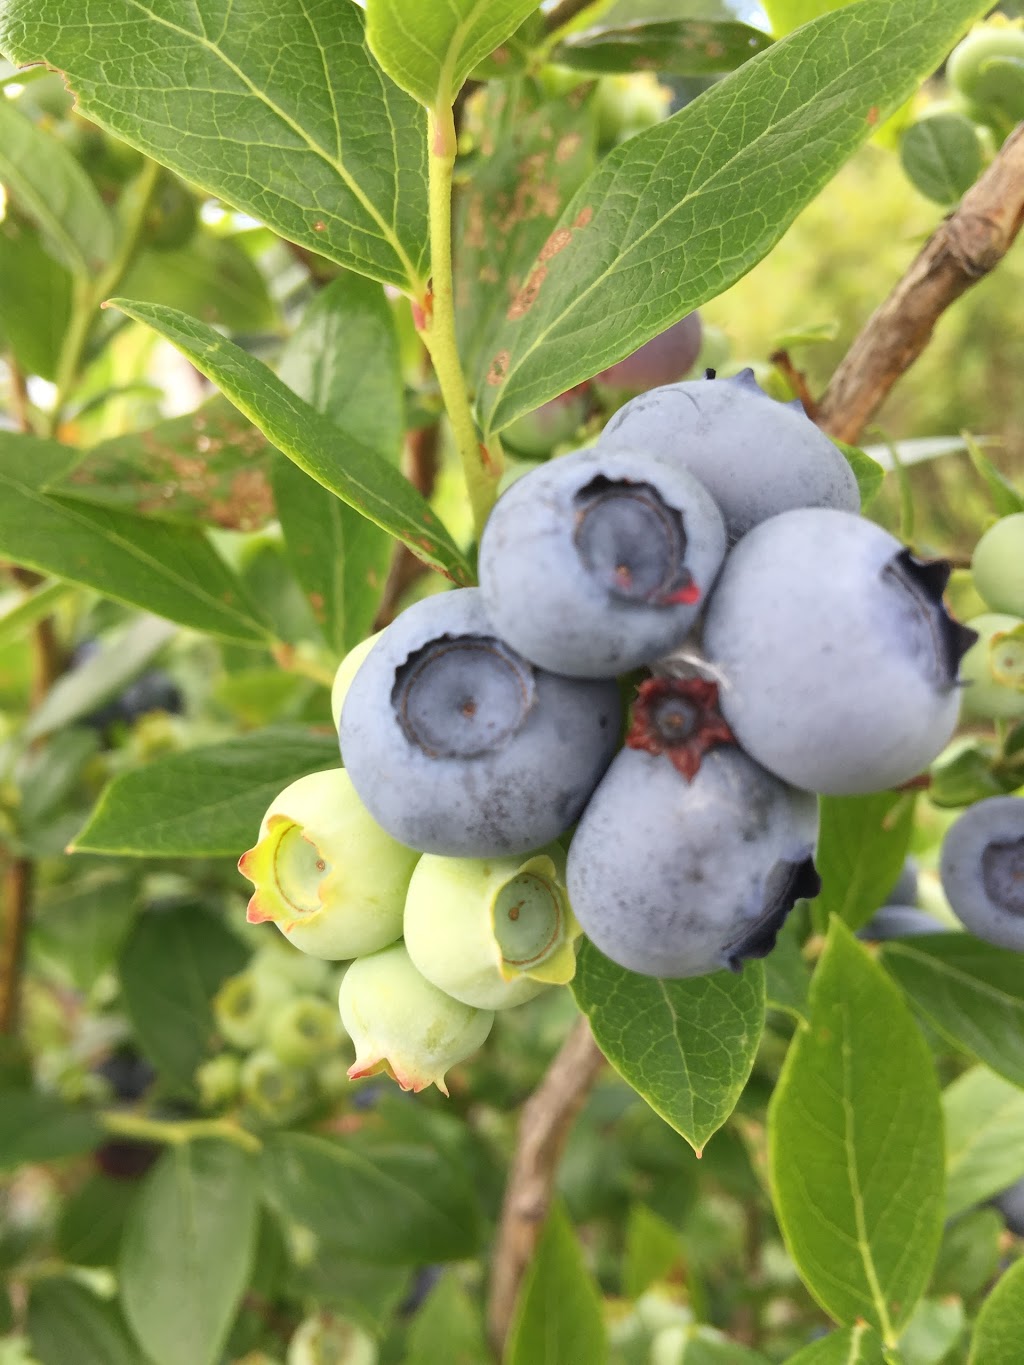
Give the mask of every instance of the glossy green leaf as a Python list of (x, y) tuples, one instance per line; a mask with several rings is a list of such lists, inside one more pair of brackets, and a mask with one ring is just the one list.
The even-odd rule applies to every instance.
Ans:
[(505, 1365), (564, 1365), (570, 1361), (585, 1362), (589, 1365), (601, 1365), (608, 1359), (608, 1342), (603, 1322), (599, 1291), (583, 1260), (575, 1232), (560, 1204), (553, 1205), (523, 1281), (504, 1356)]
[(37, 374), (48, 380), (54, 379), (59, 361), (61, 345), (70, 320), (72, 278), (69, 272), (44, 249), (37, 234), (24, 220), (10, 211), (0, 225), (0, 344), (10, 348), (26, 374)]
[(214, 1019), (210, 1001), (224, 980), (242, 969), (248, 956), (244, 947), (215, 914), (198, 906), (184, 905), (139, 916), (121, 951), (119, 970), (122, 998), (140, 1048), (152, 1062), (167, 1085), (181, 1093), (192, 1089), (194, 1072), (206, 1054), (213, 1039)]
[(881, 960), (931, 1027), (953, 1047), (973, 1057), (1014, 1084), (1024, 1088), (1024, 981), (1019, 954), (989, 945), (966, 934), (943, 934), (887, 943), (881, 949)]
[(982, 1306), (975, 1324), (968, 1365), (1018, 1365), (1024, 1332), (1024, 1260), (1019, 1260), (1003, 1274)]
[(611, 153), (578, 191), (506, 314), (505, 323), (478, 375), (478, 404), (484, 431), (493, 431), (627, 355), (699, 305), (723, 292), (768, 252), (796, 216), (887, 113), (896, 108), (937, 65), (970, 20), (986, 8), (975, 0), (863, 0), (820, 20), (754, 58), (669, 119), (637, 135)]
[(773, 32), (780, 37), (802, 25), (853, 2), (853, 0), (763, 0), (763, 5), (771, 23)]
[(383, 1143), (361, 1149), (305, 1134), (280, 1133), (265, 1145), (262, 1161), (265, 1198), (281, 1217), (306, 1226), (330, 1251), (371, 1264), (390, 1266), (462, 1259), (476, 1253), (481, 1239), (480, 1213), (469, 1172), (436, 1149), (423, 1145)]
[(37, 223), (52, 254), (72, 273), (86, 280), (94, 277), (109, 263), (115, 246), (114, 222), (90, 179), (71, 153), (59, 140), (24, 115), (10, 99), (1, 99), (0, 104), (0, 180), (21, 209)]
[(605, 26), (582, 30), (557, 46), (552, 53), (552, 60), (573, 69), (596, 73), (631, 73), (643, 70), (683, 76), (696, 76), (733, 70), (770, 45), (772, 39), (762, 31), (741, 23), (682, 18), (635, 23), (619, 27)]
[(436, 1284), (410, 1325), (403, 1365), (438, 1365), (441, 1361), (449, 1365), (485, 1365), (491, 1358), (484, 1339), (482, 1316), (479, 1308), (470, 1298), (454, 1273), (445, 1273)]
[(118, 300), (114, 302), (128, 315), (151, 326), (181, 351), (200, 371), (213, 381), (240, 411), (297, 466), (366, 517), (402, 541), (427, 564), (461, 583), (471, 581), (466, 561), (421, 495), (395, 468), (358, 439), (342, 431), (291, 391), (269, 368), (197, 320), (167, 308)]
[(449, 108), (470, 71), (512, 34), (537, 6), (537, 0), (435, 0), (427, 5), (420, 0), (367, 0), (367, 41), (382, 69), (402, 88), (431, 110)]
[(254, 216), (286, 238), (383, 282), (420, 290), (427, 274), (425, 119), (415, 102), (384, 78), (365, 48), (362, 11), (349, 0), (311, 8), (300, 0), (277, 0), (253, 13), (237, 8), (221, 9), (210, 0), (162, 12), (125, 4), (112, 16), (106, 0), (77, 0), (72, 23), (65, 14), (40, 8), (37, 0), (4, 0), (0, 7), (0, 50), (20, 64), (42, 60), (63, 72), (83, 114), (202, 188)]
[(900, 143), (900, 158), (904, 171), (916, 189), (930, 199), (945, 206), (954, 205), (974, 182), (982, 168), (982, 152), (976, 125), (966, 114), (952, 111), (940, 113), (921, 119), (905, 130)]
[(89, 1151), (101, 1140), (102, 1131), (91, 1112), (83, 1108), (73, 1107), (57, 1097), (26, 1090), (4, 1090), (0, 1104), (0, 1169), (12, 1169), (29, 1162), (43, 1162)]
[(731, 1114), (750, 1074), (763, 1029), (765, 1000), (764, 974), (761, 962), (747, 963), (741, 975), (728, 972), (681, 980), (663, 980), (632, 973), (608, 960), (588, 941), (580, 951), (572, 989), (578, 1005), (588, 1017), (597, 1043), (617, 1071), (698, 1152)]
[(120, 1292), (125, 1314), (147, 1356), (157, 1365), (212, 1365), (221, 1358), (221, 1351), (248, 1280), (257, 1236), (258, 1183), (254, 1158), (230, 1143), (205, 1139), (169, 1148), (148, 1174), (126, 1222), (119, 1276)]
[(33, 1356), (42, 1365), (68, 1365), (72, 1357), (76, 1365), (140, 1365), (138, 1344), (133, 1341), (116, 1305), (104, 1301), (78, 1283), (66, 1278), (52, 1277), (34, 1281), (29, 1298), (27, 1328)]
[(839, 1324), (852, 1325), (862, 1319), (872, 1324), (891, 1345), (927, 1284), (941, 1235), (943, 1168), (942, 1120), (938, 1084), (929, 1050), (901, 994), (841, 921), (834, 919), (810, 989), (811, 1023), (795, 1035), (769, 1109), (769, 1161), (775, 1208), (789, 1249), (811, 1294)]
[(260, 530), (275, 514), (268, 472), (277, 455), (259, 430), (243, 420), (235, 408), (218, 394), (193, 412), (160, 422), (151, 428), (108, 439), (89, 449), (61, 481), (49, 484), (49, 492), (67, 494), (81, 500), (163, 519), (193, 524), (197, 522), (240, 531)]
[(249, 642), (265, 641), (269, 634), (235, 578), (202, 533), (192, 528), (177, 527), (40, 491), (43, 483), (63, 477), (76, 453), (51, 442), (0, 432), (0, 554), (18, 563), (93, 588), (109, 596), (216, 635)]
[(1024, 1176), (1024, 1091), (982, 1067), (975, 1067), (957, 1078), (943, 1092), (946, 1139), (946, 1217), (952, 1218), (989, 1198)]
[(875, 1331), (864, 1322), (844, 1330), (830, 1334), (802, 1349), (789, 1359), (786, 1365), (887, 1365), (883, 1351), (883, 1344)]
[(862, 796), (826, 796), (819, 799), (820, 829), (815, 859), (823, 887), (813, 906), (815, 921), (824, 930), (831, 914), (837, 915), (854, 930), (860, 928), (882, 904), (896, 882), (905, 861), (913, 823), (914, 800), (905, 793), (886, 792)]
[(159, 654), (176, 632), (170, 623), (155, 617), (142, 617), (131, 622), (127, 627), (106, 639), (97, 651), (79, 666), (58, 679), (31, 717), (25, 731), (26, 738), (33, 739), (50, 733), (80, 719), (120, 692)]
[[(349, 274), (331, 283), (316, 296), (284, 349), (278, 369), (281, 379), (342, 431), (352, 434), (395, 466), (399, 461), (404, 434), (404, 407), (398, 339), (393, 316), (380, 286)], [(377, 526), (328, 493), (289, 462), (278, 461), (273, 474), (275, 497), (288, 555), (328, 642), (341, 655), (369, 633), (386, 577), (391, 550), (390, 538)]]
[(279, 727), (219, 744), (163, 757), (140, 769), (120, 774), (105, 790), (86, 827), (75, 837), (74, 851), (136, 856), (192, 857), (241, 855), (255, 840), (263, 814), (280, 791), (291, 782), (308, 773), (339, 766), (338, 749), (334, 734), (318, 735), (302, 729)]

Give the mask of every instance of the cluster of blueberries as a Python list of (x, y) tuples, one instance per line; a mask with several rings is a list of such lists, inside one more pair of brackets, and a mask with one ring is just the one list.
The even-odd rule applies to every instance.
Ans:
[[(581, 929), (610, 959), (637, 973), (674, 978), (707, 974), (767, 954), (795, 901), (816, 895), (817, 794), (866, 793), (910, 781), (941, 752), (955, 729), (960, 704), (959, 663), (976, 634), (952, 620), (942, 601), (950, 566), (921, 560), (860, 513), (857, 483), (846, 459), (795, 404), (770, 399), (746, 373), (665, 385), (627, 402), (593, 445), (529, 470), (500, 497), (480, 538), (479, 585), (422, 599), (342, 662), (333, 697), (344, 768), (303, 778), (276, 799), (241, 867), (256, 887), (249, 919), (273, 919), (296, 945), (325, 958), (350, 961), (340, 992), (341, 1017), (357, 1048), (353, 1077), (387, 1069), (404, 1085), (443, 1084), (444, 1069), (482, 1043), (498, 1010), (572, 977)], [(623, 699), (635, 695), (629, 721), (623, 726)]]

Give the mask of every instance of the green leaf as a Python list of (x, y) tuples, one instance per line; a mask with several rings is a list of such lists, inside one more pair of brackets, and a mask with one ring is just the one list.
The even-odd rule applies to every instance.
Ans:
[(100, 747), (99, 736), (83, 727), (72, 727), (53, 735), (46, 744), (34, 746), (21, 755), (15, 769), (15, 776), (21, 791), (21, 801), (18, 812), (19, 833), (30, 840), (58, 805), (75, 789), (85, 766)]
[(177, 631), (167, 622), (151, 616), (133, 621), (124, 629), (105, 640), (97, 652), (76, 668), (59, 678), (30, 719), (24, 733), (27, 739), (34, 739), (73, 723), (122, 691), (161, 651)]
[(658, 1365), (771, 1365), (766, 1356), (745, 1346), (732, 1342), (714, 1329), (695, 1324), (668, 1326), (657, 1333), (651, 1359)]
[(505, 1365), (563, 1365), (572, 1360), (592, 1365), (601, 1365), (608, 1359), (608, 1343), (602, 1317), (601, 1301), (596, 1284), (584, 1264), (575, 1232), (560, 1204), (553, 1205), (523, 1282), (505, 1353)]
[(93, 588), (109, 596), (216, 635), (252, 643), (266, 641), (268, 634), (235, 578), (200, 531), (178, 527), (38, 491), (45, 481), (62, 477), (75, 452), (32, 437), (0, 432), (0, 553), (18, 563)]
[(69, 1196), (61, 1209), (56, 1231), (57, 1248), (65, 1261), (74, 1265), (95, 1266), (113, 1266), (117, 1264), (122, 1234), (135, 1193), (133, 1182), (96, 1173)]
[(1021, 1342), (1024, 1338), (1024, 1260), (1018, 1260), (999, 1280), (983, 1304), (976, 1320), (968, 1365), (1019, 1365)]
[(626, 356), (687, 313), (727, 289), (767, 253), (798, 214), (887, 113), (896, 108), (937, 65), (969, 21), (986, 8), (975, 0), (861, 0), (847, 9), (821, 19), (754, 58), (669, 119), (632, 138), (606, 157), (565, 209), (557, 229), (506, 314), (505, 323), (478, 377), (478, 405), (486, 435)]
[(1005, 1230), (1002, 1215), (991, 1207), (973, 1209), (946, 1225), (930, 1289), (933, 1295), (973, 1296), (987, 1288), (995, 1277), (1001, 1257), (1000, 1245)]
[(122, 774), (107, 786), (86, 827), (76, 836), (73, 850), (130, 856), (197, 857), (238, 855), (254, 842), (264, 812), (282, 789), (303, 775), (338, 765), (338, 745), (333, 734), (320, 736), (304, 730), (280, 727), (205, 748), (164, 756), (143, 768)]
[(537, 6), (537, 0), (439, 0), (425, 5), (421, 0), (367, 0), (367, 40), (375, 57), (390, 78), (429, 109), (440, 111), (450, 106), (471, 70), (512, 34)]
[(265, 278), (237, 237), (227, 237), (201, 229), (182, 247), (171, 250), (145, 250), (140, 253), (121, 281), (119, 288), (126, 297), (173, 307), (202, 318), (207, 323), (235, 332), (276, 331), (280, 325), (276, 308), (269, 295)]
[(868, 921), (895, 884), (905, 861), (913, 823), (914, 801), (904, 793), (884, 792), (865, 796), (820, 797), (820, 830), (815, 860), (822, 882), (822, 891), (812, 906), (815, 920), (823, 931), (830, 915), (835, 914), (855, 931)]
[(764, 960), (766, 999), (767, 1007), (787, 1012), (801, 1022), (806, 1021), (808, 996), (811, 976), (808, 964), (802, 954), (798, 924), (795, 915), (790, 915), (778, 934), (775, 947)]
[(552, 50), (551, 59), (573, 69), (597, 73), (632, 73), (642, 70), (684, 76), (696, 76), (733, 70), (770, 45), (772, 39), (762, 31), (738, 22), (717, 22), (704, 19), (676, 19), (633, 23), (629, 25), (591, 28), (575, 34)]
[(995, 512), (1000, 517), (1024, 511), (1024, 495), (1003, 475), (986, 455), (979, 442), (966, 431), (962, 435), (967, 448), (972, 465), (982, 477), (987, 485)]
[(230, 1143), (203, 1139), (167, 1149), (147, 1176), (126, 1222), (119, 1273), (120, 1292), (125, 1313), (145, 1352), (156, 1365), (213, 1365), (218, 1360), (249, 1276), (257, 1236), (258, 1184), (254, 1159)]
[(741, 975), (728, 972), (681, 980), (663, 980), (632, 973), (607, 960), (589, 941), (581, 949), (572, 988), (578, 1005), (588, 1017), (598, 1045), (625, 1080), (698, 1152), (729, 1117), (748, 1079), (762, 1033), (764, 1017), (764, 972), (760, 962), (747, 963)]
[(48, 581), (27, 592), (18, 592), (3, 600), (0, 606), (0, 647), (23, 636), (30, 627), (53, 612), (59, 604), (70, 595), (71, 590), (67, 584), (59, 581)]
[(54, 1277), (36, 1280), (32, 1285), (28, 1307), (28, 1333), (34, 1358), (42, 1365), (67, 1365), (72, 1355), (76, 1365), (139, 1365), (139, 1350), (129, 1333), (116, 1306), (98, 1299), (96, 1295), (70, 1279)]
[(1024, 1176), (1024, 1091), (982, 1067), (975, 1067), (957, 1078), (943, 1091), (946, 1139), (946, 1218), (953, 1218), (994, 1195)]
[(299, 1301), (310, 1301), (356, 1320), (376, 1336), (384, 1336), (399, 1306), (409, 1295), (410, 1272), (408, 1267), (370, 1265), (360, 1258), (345, 1258), (323, 1243), (318, 1243), (308, 1256), (292, 1262), (283, 1287), (287, 1295)]
[(882, 1342), (873, 1329), (864, 1323), (829, 1335), (799, 1351), (788, 1360), (787, 1365), (886, 1365)]
[(25, 374), (37, 374), (50, 381), (55, 378), (61, 347), (71, 314), (71, 275), (44, 250), (36, 233), (13, 213), (9, 212), (0, 225), (0, 343), (5, 338)]
[[(398, 463), (404, 434), (404, 410), (399, 345), (393, 315), (380, 287), (350, 274), (332, 282), (315, 297), (285, 348), (278, 368), (281, 379), (343, 432), (355, 434), (393, 465)], [(391, 548), (389, 538), (374, 524), (324, 490), (287, 461), (275, 463), (274, 490), (288, 555), (329, 644), (341, 655), (368, 635), (385, 581)]]
[(41, 10), (37, 0), (5, 0), (0, 7), (0, 49), (18, 64), (42, 61), (64, 72), (81, 113), (204, 189), (260, 220), (284, 237), (373, 278), (421, 293), (427, 272), (426, 143), (423, 117), (415, 102), (384, 79), (365, 46), (361, 11), (348, 0), (311, 8), (300, 0), (282, 0), (254, 16), (240, 9), (222, 10), (208, 0), (163, 14), (141, 6), (124, 6), (112, 18), (105, 0), (77, 0), (73, 24), (60, 14)]
[(241, 419), (236, 409), (219, 394), (191, 413), (162, 421), (151, 428), (108, 439), (91, 448), (64, 478), (48, 485), (48, 491), (156, 518), (193, 524), (198, 522), (241, 531), (260, 530), (275, 514), (268, 472), (277, 456), (261, 432)]
[(776, 36), (781, 37), (802, 25), (849, 4), (853, 0), (763, 0), (763, 5)]
[(30, 931), (30, 951), (36, 960), (41, 960), (83, 993), (89, 993), (101, 975), (112, 969), (136, 912), (138, 893), (134, 882), (104, 875), (100, 880), (77, 878), (67, 884), (48, 889), (37, 899)]
[(1024, 1087), (1024, 981), (1019, 954), (992, 946), (965, 934), (943, 934), (887, 943), (881, 950), (880, 959), (931, 1027), (956, 1049), (970, 1055), (1017, 1086)]
[(68, 149), (58, 139), (21, 113), (12, 100), (0, 100), (0, 179), (21, 209), (37, 223), (51, 252), (69, 271), (83, 279), (93, 278), (109, 263), (114, 249), (114, 223), (91, 180)]
[(371, 1264), (391, 1266), (462, 1259), (476, 1254), (481, 1240), (480, 1213), (469, 1172), (437, 1150), (423, 1145), (383, 1143), (357, 1151), (354, 1146), (298, 1133), (280, 1133), (266, 1143), (262, 1156), (265, 1197), (282, 1218), (307, 1226), (329, 1251)]
[(440, 1278), (410, 1325), (403, 1365), (438, 1365), (442, 1361), (448, 1365), (485, 1365), (490, 1359), (484, 1336), (480, 1311), (463, 1288), (454, 1273), (446, 1273)]
[(421, 495), (394, 467), (353, 437), (345, 433), (292, 392), (269, 368), (204, 324), (168, 308), (114, 300), (124, 313), (155, 328), (221, 389), (231, 402), (303, 471), (375, 523), (408, 545), (415, 555), (457, 582), (468, 583), (471, 577), (466, 561)]
[(976, 126), (968, 116), (959, 112), (935, 113), (914, 123), (903, 133), (900, 144), (900, 158), (904, 171), (916, 189), (933, 201), (946, 206), (954, 205), (974, 182), (982, 168), (982, 153)]
[(866, 510), (881, 490), (886, 472), (883, 466), (863, 449), (832, 438), (833, 442), (841, 450), (852, 470), (857, 483), (862, 511)]
[(72, 1107), (55, 1096), (15, 1089), (4, 1091), (0, 1108), (0, 1169), (12, 1169), (24, 1163), (44, 1162), (92, 1150), (102, 1138), (102, 1131), (91, 1112), (85, 1109)]
[(214, 1032), (214, 1019), (210, 1001), (223, 981), (243, 968), (247, 957), (246, 949), (215, 915), (199, 906), (184, 905), (163, 911), (152, 911), (138, 917), (120, 955), (119, 972), (123, 1002), (141, 1049), (158, 1069), (165, 1083), (180, 1093), (192, 1090), (194, 1072), (206, 1054)]
[(940, 1239), (942, 1223), (943, 1149), (939, 1089), (930, 1052), (903, 999), (878, 965), (838, 919), (834, 919), (811, 985), (811, 1023), (795, 1035), (769, 1109), (769, 1160), (775, 1208), (790, 1252), (808, 1288), (825, 1310), (841, 1324), (869, 1321), (890, 1345), (925, 1288)]
[(628, 1299), (638, 1299), (654, 1282), (665, 1279), (682, 1258), (682, 1246), (678, 1231), (663, 1218), (642, 1203), (633, 1203), (630, 1208), (626, 1224), (622, 1272), (622, 1292)]
[(963, 1303), (958, 1297), (942, 1301), (927, 1299), (920, 1301), (899, 1339), (899, 1365), (941, 1365), (949, 1359), (949, 1353), (964, 1334), (965, 1318)]

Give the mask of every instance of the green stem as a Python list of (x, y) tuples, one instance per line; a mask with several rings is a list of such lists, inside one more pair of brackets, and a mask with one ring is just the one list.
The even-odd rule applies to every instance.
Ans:
[(156, 162), (147, 159), (137, 179), (126, 189), (124, 203), (126, 210), (117, 250), (106, 269), (94, 280), (79, 279), (75, 282), (71, 320), (62, 345), (55, 378), (56, 396), (47, 424), (46, 435), (53, 436), (58, 428), (69, 396), (79, 381), (83, 359), (95, 324), (97, 311), (107, 297), (115, 291), (135, 256), (141, 237), (150, 200), (161, 169)]
[(258, 1153), (263, 1145), (255, 1135), (229, 1119), (169, 1121), (123, 1111), (105, 1111), (100, 1117), (105, 1129), (114, 1136), (173, 1145), (182, 1145), (200, 1138), (219, 1138), (234, 1143), (248, 1152)]
[(451, 241), (452, 183), (457, 144), (453, 112), (450, 107), (429, 114), (429, 218), (431, 253), (431, 295), (418, 306), (417, 324), (435, 370), (462, 465), (478, 539), (495, 500), (501, 472), (500, 449), (485, 447), (479, 440), (457, 347)]

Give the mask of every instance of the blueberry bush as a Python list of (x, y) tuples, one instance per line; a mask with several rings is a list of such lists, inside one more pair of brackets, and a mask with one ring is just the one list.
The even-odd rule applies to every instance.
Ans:
[[(996, 290), (1024, 212), (1024, 18), (980, 0), (309, 0), (0, 2), (0, 1365), (1021, 1365), (1024, 1336), (1024, 509), (1018, 430), (992, 411), (979, 432), (904, 429), (875, 415), (960, 295), (991, 272)], [(869, 155), (932, 215), (929, 241), (901, 241), (903, 279), (870, 279), (876, 311), (819, 387), (823, 349), (841, 329), (829, 296), (803, 300), (807, 324), (752, 354), (734, 344), (729, 308), (740, 280), (764, 281), (792, 224)], [(997, 332), (971, 342), (984, 370), (999, 363)], [(873, 202), (859, 203), (858, 232), (871, 241)], [(960, 521), (930, 498), (944, 478)]]

